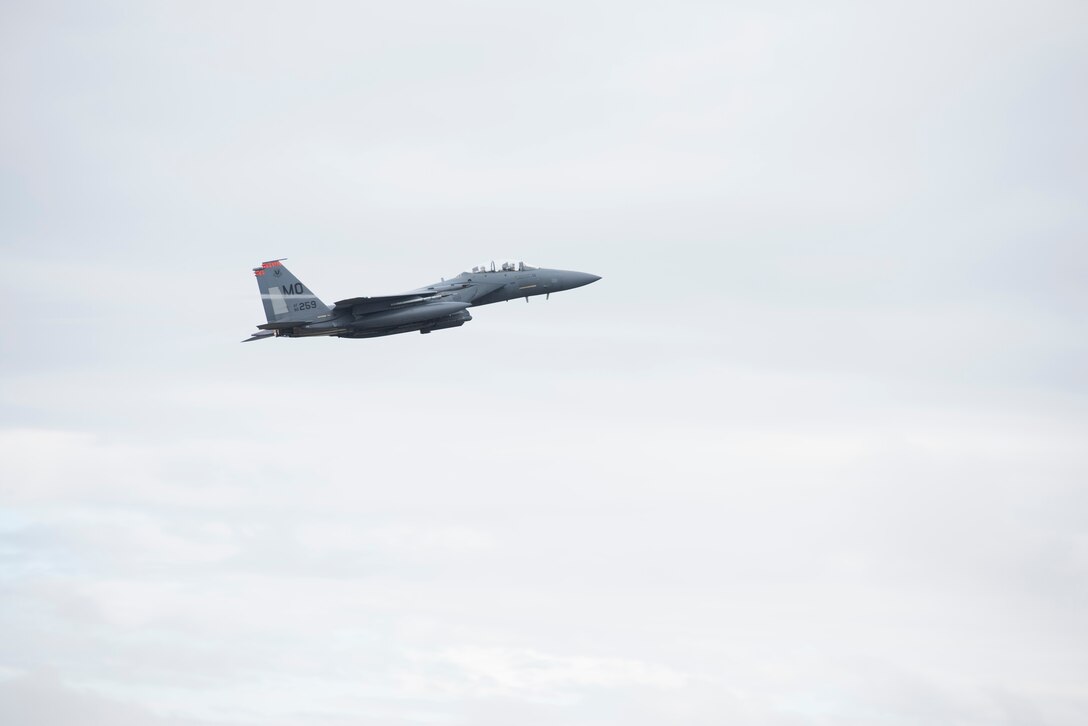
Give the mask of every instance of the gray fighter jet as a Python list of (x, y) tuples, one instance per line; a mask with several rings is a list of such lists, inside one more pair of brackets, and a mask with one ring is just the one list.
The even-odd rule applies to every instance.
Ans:
[(254, 269), (267, 319), (246, 342), (273, 337), (333, 336), (351, 338), (369, 338), (416, 331), (426, 334), (439, 329), (458, 327), (472, 319), (466, 308), (537, 295), (545, 295), (582, 286), (597, 281), (600, 277), (587, 273), (539, 268), (520, 263), (504, 263), (498, 270), (492, 262), (490, 268), (476, 267), (453, 278), (398, 295), (350, 298), (337, 302), (331, 307), (323, 303), (278, 260), (271, 260)]

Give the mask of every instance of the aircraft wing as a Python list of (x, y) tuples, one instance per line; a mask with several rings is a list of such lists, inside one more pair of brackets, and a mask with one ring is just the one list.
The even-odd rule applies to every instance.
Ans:
[(336, 302), (333, 308), (334, 312), (351, 309), (353, 315), (358, 316), (389, 309), (393, 309), (403, 306), (427, 301), (435, 298), (434, 293), (413, 293), (387, 296), (359, 297), (347, 299)]

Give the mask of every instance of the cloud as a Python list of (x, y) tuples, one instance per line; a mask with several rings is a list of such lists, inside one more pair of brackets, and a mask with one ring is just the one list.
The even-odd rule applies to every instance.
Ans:
[[(589, 688), (612, 688), (647, 687), (669, 689), (682, 688), (690, 677), (665, 667), (632, 660), (559, 656), (523, 649), (468, 647), (419, 656), (416, 661), (453, 668), (453, 681), (434, 685), (433, 691), (480, 697), (495, 696), (564, 701), (578, 691)], [(431, 691), (433, 686), (416, 684), (422, 692)]]
[(222, 722), (185, 718), (176, 718), (133, 703), (101, 696), (92, 690), (72, 687), (65, 683), (55, 671), (44, 670), (20, 675), (13, 675), (0, 680), (0, 710), (9, 724), (53, 724), (80, 723), (89, 726), (211, 726)]

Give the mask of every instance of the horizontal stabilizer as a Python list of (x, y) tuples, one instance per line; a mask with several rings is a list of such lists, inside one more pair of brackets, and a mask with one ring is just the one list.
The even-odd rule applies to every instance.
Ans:
[(290, 329), (305, 325), (305, 321), (284, 321), (280, 322), (272, 322), (258, 325), (258, 329), (270, 331)]
[(249, 342), (257, 340), (260, 340), (276, 336), (274, 331), (260, 331), (255, 333), (248, 338), (240, 342)]

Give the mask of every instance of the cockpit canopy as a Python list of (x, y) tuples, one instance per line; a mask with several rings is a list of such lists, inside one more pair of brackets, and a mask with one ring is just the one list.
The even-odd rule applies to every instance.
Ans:
[(500, 270), (496, 270), (495, 263), (491, 263), (490, 267), (483, 265), (473, 267), (471, 273), (491, 273), (501, 271), (509, 272), (510, 271), (530, 271), (540, 269), (537, 267), (528, 265), (521, 261), (517, 262), (503, 262)]

